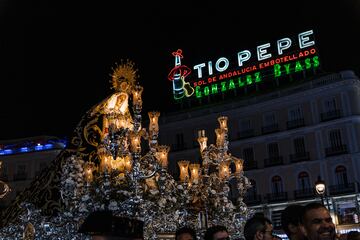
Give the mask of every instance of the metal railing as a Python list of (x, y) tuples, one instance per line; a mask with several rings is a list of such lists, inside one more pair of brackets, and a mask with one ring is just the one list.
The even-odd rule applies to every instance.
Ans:
[(287, 122), (287, 129), (293, 129), (305, 126), (305, 122), (304, 118), (299, 118), (299, 119), (288, 121)]
[(281, 156), (277, 156), (275, 157), (271, 157), (264, 159), (264, 166), (267, 167), (279, 165), (282, 165), (283, 163), (283, 157)]
[(297, 162), (306, 161), (310, 160), (310, 153), (308, 152), (298, 152), (300, 153), (290, 154), (289, 156), (290, 162), (293, 163)]
[(330, 156), (338, 155), (343, 154), (344, 154), (348, 153), (347, 146), (348, 145), (343, 144), (342, 145), (327, 147), (329, 148), (325, 148), (325, 153), (327, 157)]

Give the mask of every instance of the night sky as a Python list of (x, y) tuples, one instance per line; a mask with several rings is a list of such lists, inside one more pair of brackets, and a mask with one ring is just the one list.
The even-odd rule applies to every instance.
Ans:
[(112, 93), (110, 83), (112, 68), (123, 59), (131, 59), (139, 70), (140, 84), (144, 86), (144, 111), (158, 110), (164, 113), (171, 110), (172, 103), (171, 82), (167, 80), (167, 75), (173, 66), (173, 57), (170, 53), (179, 48), (183, 49), (184, 55), (183, 62), (190, 66), (203, 62), (234, 54), (242, 50), (255, 47), (268, 42), (273, 43), (282, 37), (293, 37), (302, 32), (313, 29), (316, 37), (316, 45), (320, 54), (322, 69), (327, 72), (333, 72), (352, 69), (360, 76), (360, 2), (356, 0), (350, 1), (331, 1), (322, 6), (316, 1), (298, 1), (294, 2), (284, 1), (273, 1), (273, 3), (262, 3), (258, 1), (231, 1), (239, 4), (228, 4), (224, 1), (217, 1), (219, 5), (208, 2), (192, 3), (181, 1), (163, 1), (173, 3), (144, 3), (144, 1), (132, 1), (128, 4), (124, 1), (59, 1), (29, 1), (1, 0), (0, 5), (0, 77), (1, 85), (0, 140), (43, 135), (52, 135), (62, 137), (69, 136), (87, 110)]

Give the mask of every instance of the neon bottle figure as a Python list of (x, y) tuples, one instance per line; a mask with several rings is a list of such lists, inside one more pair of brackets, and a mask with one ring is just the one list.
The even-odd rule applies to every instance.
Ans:
[(185, 65), (181, 65), (181, 58), (183, 58), (181, 49), (176, 50), (178, 51), (172, 53), (173, 56), (175, 56), (175, 64), (174, 68), (169, 72), (168, 79), (173, 82), (173, 91), (174, 99), (178, 100), (182, 98), (186, 95), (190, 95), (185, 92), (188, 89), (185, 89), (185, 82), (184, 80), (186, 76), (190, 74), (191, 70), (186, 66)]

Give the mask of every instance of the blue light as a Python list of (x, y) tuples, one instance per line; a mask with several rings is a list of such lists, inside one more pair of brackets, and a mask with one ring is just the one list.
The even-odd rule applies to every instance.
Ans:
[(44, 147), (45, 149), (49, 149), (53, 148), (53, 144), (49, 143), (47, 144), (45, 144)]
[(5, 154), (3, 150), (0, 150), (0, 155), (4, 155)]
[(29, 148), (27, 147), (22, 147), (21, 149), (20, 147), (20, 152), (28, 152), (29, 150)]
[(4, 154), (12, 154), (13, 152), (13, 150), (11, 149), (6, 149), (5, 151), (4, 149)]
[(44, 146), (40, 144), (36, 146), (35, 147), (36, 152), (37, 151), (45, 149), (44, 148)]

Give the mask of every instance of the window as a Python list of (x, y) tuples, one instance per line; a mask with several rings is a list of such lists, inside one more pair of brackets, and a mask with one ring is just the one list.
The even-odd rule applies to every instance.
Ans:
[(330, 146), (333, 147), (340, 147), (344, 144), (342, 144), (341, 135), (340, 129), (336, 129), (329, 132), (329, 138)]
[(340, 165), (341, 166), (337, 166), (335, 170), (336, 181), (337, 185), (347, 186), (348, 185), (347, 172), (346, 168), (344, 166)]
[(269, 158), (275, 158), (279, 157), (279, 153), (278, 144), (276, 143), (271, 143), (269, 144), (268, 145), (268, 152)]
[(303, 118), (302, 110), (300, 106), (297, 106), (297, 107), (290, 109), (288, 113), (289, 121), (291, 121), (298, 120)]
[(272, 185), (272, 193), (277, 194), (278, 194), (283, 192), (282, 180), (280, 176), (276, 175), (277, 176), (272, 177), (271, 181)]
[(268, 126), (276, 124), (276, 118), (274, 113), (268, 113), (264, 115), (264, 126)]
[(294, 148), (295, 154), (300, 154), (305, 153), (305, 146), (304, 139), (305, 138), (302, 137), (294, 139)]
[(331, 112), (337, 110), (337, 108), (336, 99), (334, 98), (328, 98), (330, 99), (326, 99), (324, 102), (324, 111), (327, 112)]
[(300, 172), (298, 176), (298, 184), (299, 190), (302, 190), (311, 189), (311, 186), (309, 176), (307, 172)]
[(250, 162), (254, 161), (254, 155), (253, 148), (246, 148), (244, 149), (243, 150), (243, 157), (245, 161), (246, 162)]

